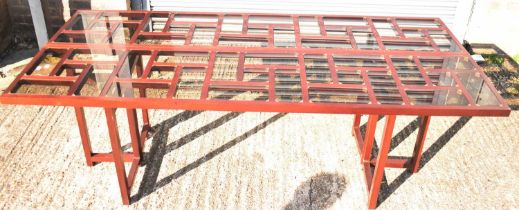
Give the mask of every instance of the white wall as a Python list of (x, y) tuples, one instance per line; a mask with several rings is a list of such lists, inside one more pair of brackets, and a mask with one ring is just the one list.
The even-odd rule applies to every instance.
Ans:
[(149, 0), (150, 10), (186, 11), (248, 12), (279, 13), (318, 14), (370, 15), (391, 16), (408, 16), (431, 17), (438, 17), (442, 19), (456, 35), (460, 40), (465, 32), (473, 0), (437, 0), (433, 1), (411, 0), (328, 0), (324, 1), (306, 0), (250, 0), (246, 1), (228, 0)]
[(494, 43), (510, 55), (513, 56), (519, 54), (519, 0), (476, 0), (474, 10), (465, 37), (470, 43)]

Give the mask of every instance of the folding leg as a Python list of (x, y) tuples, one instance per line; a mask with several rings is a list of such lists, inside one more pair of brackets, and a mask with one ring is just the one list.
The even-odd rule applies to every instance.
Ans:
[(142, 143), (141, 138), (139, 134), (138, 124), (136, 110), (134, 109), (127, 109), (127, 115), (131, 140), (132, 144), (133, 156), (140, 159), (142, 152)]
[[(139, 77), (143, 77), (143, 73), (144, 68), (143, 67), (143, 63), (142, 56), (137, 56), (137, 59), (136, 59), (134, 64), (136, 72), (138, 76)], [(148, 110), (146, 109), (142, 109), (143, 123), (143, 127), (149, 126), (149, 119)], [(146, 96), (146, 92), (144, 88), (139, 88), (139, 93), (140, 97), (145, 98)], [(145, 75), (144, 75), (145, 78), (147, 76)], [(149, 60), (148, 62), (150, 62)]]
[(360, 127), (361, 116), (363, 115), (357, 114), (354, 117), (354, 119), (352, 131), (352, 135), (355, 136), (355, 132), (357, 128), (358, 130)]
[[(395, 115), (386, 116), (386, 121), (380, 146), (378, 155), (375, 159), (371, 159), (371, 154), (372, 148), (375, 143), (374, 136), (378, 119), (378, 115), (369, 115), (366, 132), (364, 138), (361, 134), (359, 125), (360, 123), (360, 115), (356, 115), (354, 120), (353, 133), (356, 139), (358, 148), (361, 155), (361, 161), (365, 175), (366, 183), (368, 191), (368, 206), (371, 210), (376, 207), (382, 179), (384, 174), (384, 168), (388, 167), (393, 168), (407, 168), (415, 174), (418, 170), (422, 151), (431, 116), (422, 116), (420, 123), (419, 130), (412, 158), (389, 158), (388, 155), (391, 143), (396, 117)], [(371, 171), (371, 167), (374, 167), (374, 172)]]
[(422, 116), (421, 118), (419, 130), (418, 135), (416, 141), (415, 147), (413, 152), (413, 156), (411, 160), (411, 164), (409, 165), (409, 169), (414, 173), (418, 172), (421, 156), (423, 147), (426, 137), (427, 132), (429, 125), (430, 120), (431, 116)]
[[(144, 143), (147, 137), (148, 133), (148, 132), (152, 131), (152, 129), (150, 125), (148, 109), (142, 109), (143, 128), (143, 134), (141, 137), (141, 145), (142, 149), (144, 147)], [(140, 97), (145, 98), (146, 96), (146, 94), (145, 89), (139, 89), (139, 91)]]
[(396, 117), (395, 115), (387, 115), (386, 118), (386, 122), (382, 138), (381, 145), (377, 158), (375, 166), (375, 170), (372, 178), (371, 185), (369, 192), (368, 201), (368, 209), (372, 209), (376, 208), (377, 204), (378, 195), (380, 190), (381, 182), (384, 174), (384, 170), (388, 156), (388, 154), (390, 147), (392, 136), (394, 126)]
[(369, 162), (371, 158), (371, 153), (374, 141), (374, 136), (376, 128), (376, 125), (378, 121), (378, 115), (369, 115), (367, 127), (364, 139), (364, 145), (362, 153), (361, 161), (364, 163), (365, 162)]
[(81, 138), (87, 166), (93, 166), (92, 155), (93, 155), (90, 140), (89, 138), (87, 124), (85, 119), (84, 110), (82, 107), (74, 107), (78, 125), (79, 130)]
[(112, 108), (105, 108), (106, 120), (107, 122), (110, 139), (112, 149), (113, 161), (115, 165), (117, 175), (122, 199), (124, 205), (129, 205), (130, 201), (129, 187), (129, 183), (126, 175), (123, 157), (119, 135), (117, 125), (115, 113), (116, 109)]

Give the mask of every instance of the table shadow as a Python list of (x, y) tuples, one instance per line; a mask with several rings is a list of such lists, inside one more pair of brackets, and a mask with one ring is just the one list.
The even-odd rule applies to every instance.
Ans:
[[(423, 168), (452, 138), (459, 131), (468, 123), (471, 117), (460, 117), (457, 121), (438, 138), (427, 150), (423, 152), (420, 162), (419, 169)], [(402, 173), (389, 184), (386, 177), (384, 174), (380, 191), (377, 203), (377, 206), (384, 202), (387, 198), (401, 186), (407, 179), (411, 177), (413, 173), (409, 169), (405, 169)], [(391, 150), (395, 148), (408, 137), (412, 133), (418, 128), (419, 117), (411, 122), (403, 129), (397, 134), (393, 137), (391, 146)], [(375, 158), (379, 149), (375, 143), (373, 146), (372, 158)], [(365, 132), (365, 126), (363, 129), (361, 126), (361, 132)], [(392, 158), (400, 158), (396, 157), (392, 156)], [(372, 170), (374, 169), (372, 166)]]
[[(279, 113), (273, 116), (228, 142), (187, 165), (173, 173), (159, 180), (158, 177), (164, 157), (170, 152), (175, 150), (233, 119), (242, 114), (238, 112), (230, 112), (167, 145), (167, 140), (169, 136), (169, 130), (176, 125), (198, 115), (202, 111), (184, 111), (154, 126), (155, 133), (152, 138), (153, 142), (149, 151), (144, 154), (144, 158), (141, 165), (145, 166), (143, 178), (139, 186), (138, 192), (131, 197), (131, 203), (135, 202), (163, 187), (180, 177), (229, 149), (286, 115), (286, 113)], [(324, 183), (328, 180), (334, 180), (346, 184), (344, 177), (334, 174), (318, 174), (305, 182), (295, 191), (293, 200), (285, 206), (285, 210), (292, 209), (300, 204), (309, 204), (302, 206), (304, 210), (307, 206), (311, 209), (326, 209), (322, 206), (335, 203), (335, 199), (329, 197), (339, 194), (340, 195), (344, 189), (340, 187), (323, 191), (322, 197), (304, 197), (304, 193), (305, 189), (311, 189), (315, 181)], [(420, 163), (420, 169), (431, 160), (472, 117), (461, 117), (430, 146), (422, 155)], [(388, 185), (385, 174), (384, 176), (378, 200), (378, 206), (382, 203), (413, 174), (407, 169)], [(395, 149), (399, 145), (411, 135), (414, 131), (418, 129), (419, 117), (410, 122), (392, 138), (391, 150)], [(378, 148), (375, 143), (373, 146), (372, 158), (375, 158), (378, 152)], [(364, 135), (366, 128), (365, 124), (360, 127), (361, 131)], [(382, 115), (379, 120), (384, 118)], [(308, 202), (304, 201), (307, 198)]]
[(223, 145), (217, 148), (173, 173), (159, 180), (158, 177), (163, 160), (165, 156), (172, 151), (179, 148), (216, 128), (237, 117), (243, 113), (231, 112), (226, 114), (198, 129), (178, 139), (174, 142), (167, 144), (167, 140), (169, 136), (169, 130), (177, 124), (193, 117), (202, 112), (184, 111), (169, 119), (160, 123), (154, 127), (155, 133), (152, 140), (153, 142), (149, 151), (144, 154), (144, 159), (141, 164), (145, 166), (143, 178), (139, 187), (137, 194), (131, 197), (131, 203), (135, 202), (139, 200), (170, 183), (174, 180), (205, 163), (239, 143), (245, 140), (250, 136), (265, 128), (270, 124), (276, 121), (287, 114), (285, 113), (279, 113), (271, 117), (249, 130), (229, 141)]

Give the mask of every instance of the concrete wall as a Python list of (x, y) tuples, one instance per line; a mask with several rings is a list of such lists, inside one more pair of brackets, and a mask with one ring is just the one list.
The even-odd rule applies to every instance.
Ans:
[[(31, 46), (36, 43), (36, 35), (34, 31), (34, 26), (28, 0), (1, 0), (7, 4), (8, 13), (1, 12), (1, 19), (9, 19), (12, 24), (12, 34), (14, 42), (27, 44)], [(63, 11), (62, 0), (40, 0), (44, 15), (44, 19), (47, 24), (46, 25), (47, 36), (52, 36), (64, 22), (63, 19)]]
[(35, 44), (36, 37), (34, 31), (32, 20), (32, 17), (30, 12), (29, 5), (27, 0), (7, 0), (7, 4), (12, 25), (12, 30), (13, 40), (18, 43), (29, 43), (33, 42)]
[(519, 0), (475, 0), (474, 8), (471, 20), (468, 24), (468, 29), (465, 36), (466, 40), (472, 43), (494, 43), (508, 54), (512, 56), (519, 54)]
[(41, 4), (43, 11), (45, 17), (44, 17), (46, 24), (46, 28), (48, 33), (48, 37), (50, 37), (64, 24), (63, 11), (63, 7), (62, 0), (41, 0)]
[(7, 4), (8, 3), (4, 0), (0, 0), (0, 54), (2, 53), (4, 49), (8, 46), (11, 40), (10, 38), (11, 22), (9, 15)]

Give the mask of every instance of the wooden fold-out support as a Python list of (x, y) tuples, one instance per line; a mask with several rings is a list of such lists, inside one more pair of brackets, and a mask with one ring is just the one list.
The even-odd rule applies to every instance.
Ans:
[[(422, 150), (426, 136), (430, 120), (430, 116), (422, 116), (420, 122), (418, 134), (412, 158), (392, 158), (388, 156), (390, 148), (396, 116), (394, 115), (387, 115), (381, 141), (379, 148), (377, 158), (371, 159), (373, 146), (376, 142), (374, 137), (375, 131), (379, 116), (377, 115), (369, 115), (365, 134), (363, 137), (360, 127), (361, 115), (355, 115), (353, 126), (353, 136), (355, 137), (365, 175), (366, 184), (368, 191), (368, 204), (369, 208), (375, 208), (377, 205), (377, 200), (381, 185), (382, 178), (384, 174), (384, 168), (406, 168), (414, 173), (418, 172)], [(372, 168), (374, 168), (374, 172), (372, 172)]]
[[(104, 108), (109, 133), (109, 137), (112, 149), (112, 153), (97, 153), (93, 152), (90, 141), (83, 108), (76, 107), (75, 111), (86, 160), (88, 166), (92, 166), (97, 163), (106, 162), (113, 162), (115, 166), (121, 193), (123, 204), (128, 205), (130, 204), (130, 191), (135, 180), (136, 173), (137, 173), (142, 156), (142, 152), (144, 147), (144, 142), (151, 129), (149, 125), (149, 119), (144, 120), (144, 124), (139, 132), (136, 110), (134, 109), (126, 109), (131, 140), (131, 144), (132, 152), (122, 152), (116, 114), (116, 108)], [(124, 164), (128, 162), (132, 164), (127, 175)], [(147, 110), (143, 110), (143, 116), (147, 116)]]

